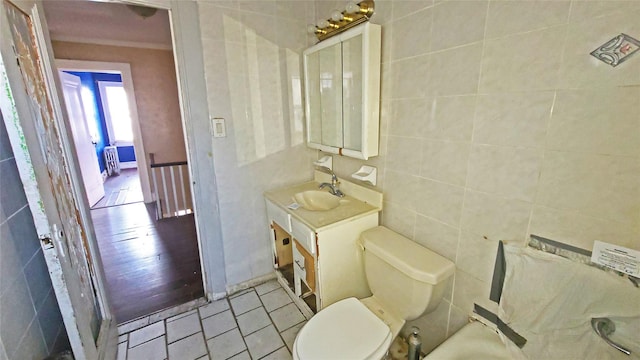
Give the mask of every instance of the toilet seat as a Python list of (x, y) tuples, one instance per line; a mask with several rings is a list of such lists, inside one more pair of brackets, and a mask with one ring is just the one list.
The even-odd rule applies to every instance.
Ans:
[(363, 304), (355, 298), (348, 298), (333, 304), (324, 309), (317, 314), (302, 328), (295, 341), (293, 351), (295, 359), (311, 360), (342, 359), (381, 359), (389, 347), (392, 340), (392, 334), (388, 326), (376, 316)]

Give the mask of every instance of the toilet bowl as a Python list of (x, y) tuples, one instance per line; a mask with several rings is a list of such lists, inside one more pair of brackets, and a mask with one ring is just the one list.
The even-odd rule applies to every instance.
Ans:
[(298, 333), (293, 346), (293, 358), (303, 360), (348, 359), (381, 359), (386, 353), (392, 341), (406, 322), (434, 310), (442, 299), (447, 279), (455, 272), (455, 265), (447, 259), (384, 227), (380, 226), (362, 233), (360, 240), (364, 253), (365, 274), (373, 296), (364, 299), (348, 298), (334, 303), (317, 313)]

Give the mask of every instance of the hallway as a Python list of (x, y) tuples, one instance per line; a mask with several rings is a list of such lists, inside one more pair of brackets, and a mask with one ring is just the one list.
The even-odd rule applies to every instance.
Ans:
[(144, 201), (137, 168), (132, 168), (130, 169), (122, 169), (119, 175), (108, 177), (104, 183), (105, 196), (91, 208), (95, 209), (112, 206), (127, 204)]
[(107, 283), (110, 302), (119, 324), (142, 316), (204, 296), (194, 217), (190, 215), (156, 221), (154, 204), (136, 203), (91, 210), (92, 217)]

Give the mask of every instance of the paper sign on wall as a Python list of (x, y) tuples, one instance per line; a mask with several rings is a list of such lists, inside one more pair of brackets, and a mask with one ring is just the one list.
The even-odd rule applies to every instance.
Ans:
[(594, 243), (591, 261), (604, 266), (636, 277), (640, 277), (640, 251), (635, 250), (616, 245), (598, 241), (595, 241)]

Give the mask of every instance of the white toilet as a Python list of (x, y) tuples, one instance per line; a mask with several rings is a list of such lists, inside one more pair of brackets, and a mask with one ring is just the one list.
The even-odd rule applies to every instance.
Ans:
[(299, 332), (293, 345), (293, 358), (302, 360), (353, 359), (381, 359), (387, 351), (392, 341), (406, 322), (434, 310), (442, 299), (446, 281), (455, 271), (455, 265), (447, 259), (384, 227), (380, 226), (361, 233), (361, 240), (364, 251), (365, 274), (373, 296), (364, 299), (348, 298), (335, 303), (318, 312)]

